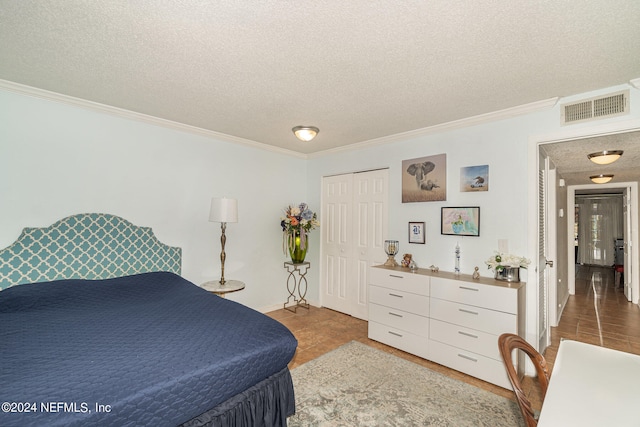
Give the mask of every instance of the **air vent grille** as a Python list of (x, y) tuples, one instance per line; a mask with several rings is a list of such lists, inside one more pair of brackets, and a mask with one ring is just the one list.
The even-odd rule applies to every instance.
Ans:
[(605, 96), (593, 98), (575, 103), (562, 105), (562, 124), (571, 124), (585, 121), (611, 117), (628, 114), (629, 110), (629, 90)]

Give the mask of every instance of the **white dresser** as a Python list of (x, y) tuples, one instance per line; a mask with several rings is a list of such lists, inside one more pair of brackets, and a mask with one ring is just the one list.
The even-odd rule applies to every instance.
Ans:
[(370, 338), (424, 358), (428, 358), (429, 311), (430, 307), (429, 298), (429, 281), (427, 276), (408, 273), (406, 269), (390, 269), (374, 267), (370, 269), (369, 302), (369, 313), (368, 334)]
[(414, 274), (405, 268), (377, 266), (371, 268), (369, 290), (369, 338), (509, 389), (511, 388), (504, 366), (499, 354), (497, 341), (500, 334), (508, 332), (524, 335), (525, 284), (497, 281), (491, 278), (474, 279), (469, 275), (456, 275), (446, 272), (432, 272), (426, 269), (418, 269)]

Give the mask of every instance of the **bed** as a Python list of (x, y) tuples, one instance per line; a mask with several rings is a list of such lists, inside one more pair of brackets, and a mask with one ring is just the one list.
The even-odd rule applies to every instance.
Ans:
[(105, 214), (82, 214), (68, 217), (46, 228), (26, 228), (16, 242), (0, 252), (0, 398), (3, 405), (0, 420), (2, 426), (54, 425), (175, 426), (233, 426), (286, 425), (286, 418), (295, 412), (293, 385), (287, 365), (295, 353), (297, 342), (289, 330), (275, 320), (232, 301), (215, 296), (181, 277), (181, 250), (160, 244), (149, 228), (137, 227), (122, 218)]

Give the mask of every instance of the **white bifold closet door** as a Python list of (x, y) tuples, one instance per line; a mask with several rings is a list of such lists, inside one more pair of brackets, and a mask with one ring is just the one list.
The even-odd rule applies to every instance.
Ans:
[(322, 239), (321, 252), (321, 297), (323, 306), (362, 319), (368, 320), (368, 298), (367, 291), (369, 266), (382, 263), (387, 258), (384, 249), (384, 241), (388, 232), (388, 169), (325, 177), (322, 184), (322, 205), (321, 228)]

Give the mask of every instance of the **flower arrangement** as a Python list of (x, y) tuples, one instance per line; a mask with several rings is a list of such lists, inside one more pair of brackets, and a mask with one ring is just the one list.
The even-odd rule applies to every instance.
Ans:
[(283, 251), (286, 255), (287, 249), (292, 254), (298, 245), (302, 251), (306, 252), (307, 246), (307, 233), (319, 226), (316, 213), (310, 210), (306, 203), (301, 203), (296, 206), (289, 205), (284, 211), (285, 216), (281, 220), (281, 225), (283, 232)]
[(452, 225), (462, 225), (464, 224), (465, 220), (462, 219), (462, 215), (460, 214), (458, 214), (458, 218), (451, 222)]
[(451, 209), (446, 212), (443, 220), (445, 223), (449, 223), (453, 225), (462, 225), (466, 222), (470, 220), (468, 212), (465, 210), (457, 210)]
[(496, 251), (485, 263), (488, 267), (488, 269), (491, 269), (497, 272), (501, 271), (505, 268), (513, 268), (517, 267), (526, 269), (531, 261), (527, 258), (510, 254), (507, 254)]

